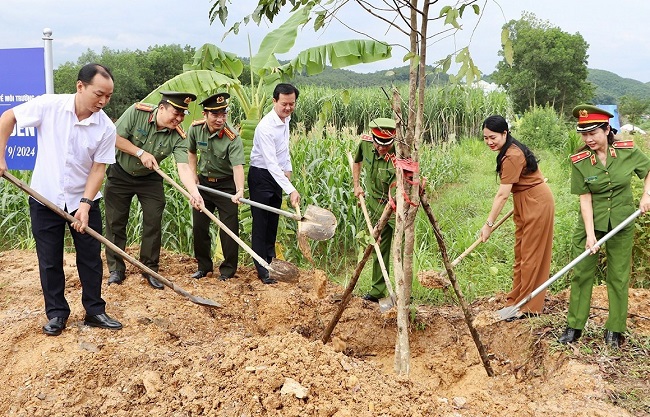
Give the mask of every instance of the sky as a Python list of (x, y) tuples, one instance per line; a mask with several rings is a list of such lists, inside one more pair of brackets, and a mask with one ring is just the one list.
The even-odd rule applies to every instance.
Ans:
[[(230, 34), (223, 40), (226, 29), (218, 21), (210, 25), (207, 13), (214, 0), (154, 0), (113, 0), (106, 2), (71, 0), (52, 1), (38, 0), (2, 0), (2, 13), (0, 17), (0, 49), (43, 47), (43, 28), (52, 28), (54, 68), (68, 61), (74, 62), (88, 48), (99, 53), (104, 46), (114, 50), (146, 50), (149, 46), (169, 44), (189, 45), (198, 48), (205, 43), (212, 43), (224, 50), (242, 56), (249, 56), (248, 38), (254, 53), (266, 33), (283, 23), (288, 15), (284, 14), (272, 24), (264, 23), (259, 27), (252, 23), (242, 27), (238, 35)], [(646, 46), (650, 37), (650, 0), (624, 0), (617, 2), (605, 0), (576, 1), (572, 0), (480, 0), (476, 3), (485, 11), (479, 20), (470, 10), (466, 10), (462, 30), (433, 44), (428, 51), (429, 64), (468, 44), (475, 63), (484, 74), (491, 74), (499, 60), (501, 26), (511, 19), (520, 19), (523, 11), (527, 11), (568, 33), (580, 33), (589, 45), (588, 68), (611, 71), (623, 77), (650, 83), (650, 49)], [(404, 65), (402, 59), (406, 51), (398, 45), (406, 45), (408, 41), (404, 36), (350, 2), (339, 16), (347, 26), (334, 22), (324, 32), (314, 33), (311, 24), (300, 30), (296, 44), (288, 54), (279, 55), (278, 59), (289, 59), (308, 47), (345, 39), (364, 38), (361, 34), (352, 32), (348, 27), (394, 45), (392, 59), (348, 68), (358, 72), (372, 72)], [(254, 9), (257, 0), (232, 0), (229, 9), (228, 27)], [(432, 6), (436, 10), (451, 2), (442, 0)], [(430, 30), (437, 32), (443, 28), (434, 22)]]

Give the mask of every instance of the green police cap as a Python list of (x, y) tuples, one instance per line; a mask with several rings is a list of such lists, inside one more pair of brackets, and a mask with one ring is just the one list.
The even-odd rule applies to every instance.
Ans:
[(576, 130), (578, 132), (588, 132), (597, 129), (605, 124), (609, 124), (609, 119), (615, 116), (607, 111), (592, 105), (586, 104), (577, 105), (573, 110), (573, 116), (578, 119)]
[(168, 91), (160, 91), (162, 96), (161, 100), (170, 104), (174, 107), (181, 110), (185, 111), (187, 115), (187, 112), (190, 103), (196, 100), (196, 95), (191, 93)]
[(396, 133), (396, 124), (393, 119), (385, 118), (377, 118), (369, 122), (369, 124), (374, 142), (382, 146), (387, 146), (393, 144)]
[(227, 93), (219, 93), (209, 97), (205, 99), (201, 102), (199, 104), (203, 106), (204, 111), (213, 112), (211, 113), (227, 112), (228, 106), (228, 100), (231, 96)]

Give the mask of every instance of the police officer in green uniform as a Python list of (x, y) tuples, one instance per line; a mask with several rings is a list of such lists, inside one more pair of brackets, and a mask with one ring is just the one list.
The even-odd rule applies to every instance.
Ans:
[[(378, 222), (388, 201), (390, 185), (395, 181), (394, 152), (394, 140), (396, 132), (396, 125), (394, 120), (386, 118), (378, 118), (370, 121), (371, 135), (362, 135), (354, 160), (353, 171), (354, 195), (358, 198), (362, 193), (366, 199), (370, 217), (373, 224)], [(386, 287), (379, 262), (375, 253), (373, 252), (372, 288), (369, 293), (362, 297), (368, 301), (377, 302), (386, 295)], [(395, 224), (393, 215), (380, 234), (379, 246), (387, 271), (389, 271), (391, 246)], [(360, 184), (362, 166), (365, 170), (365, 193)]]
[[(193, 122), (188, 132), (189, 148), (189, 162), (192, 172), (196, 173), (198, 160), (198, 175), (194, 178), (201, 185), (233, 195), (230, 199), (200, 190), (206, 208), (212, 212), (218, 210), (220, 219), (227, 228), (239, 236), (238, 210), (239, 198), (243, 197), (244, 189), (244, 154), (242, 141), (237, 131), (227, 123), (229, 93), (220, 93), (211, 96), (202, 101), (204, 119)], [(198, 269), (191, 277), (199, 280), (213, 270), (209, 229), (211, 221), (207, 215), (199, 211), (193, 211), (193, 225), (194, 251), (198, 264)], [(223, 281), (233, 277), (237, 270), (239, 245), (222, 229), (219, 234), (224, 258), (219, 268), (219, 279)], [(197, 159), (197, 150), (201, 155)]]
[[(159, 167), (159, 163), (170, 155), (174, 155), (180, 179), (191, 195), (191, 204), (198, 209), (203, 203), (188, 162), (188, 147), (185, 134), (180, 125), (186, 115), (189, 104), (197, 98), (194, 94), (178, 92), (164, 91), (158, 106), (142, 103), (137, 103), (127, 109), (117, 121), (116, 162), (108, 168), (105, 193), (106, 237), (121, 249), (125, 248), (127, 237), (126, 233), (132, 197), (137, 196), (143, 211), (142, 240), (140, 248), (140, 261), (154, 271), (158, 271), (161, 243), (161, 223), (165, 204), (162, 177), (153, 170)], [(124, 282), (125, 277), (125, 262), (107, 247), (106, 256), (110, 273), (108, 284)], [(164, 289), (164, 286), (149, 274), (142, 274), (154, 289)]]
[[(591, 105), (581, 105), (574, 108), (573, 114), (578, 120), (577, 129), (586, 145), (579, 152), (571, 156), (572, 163), (571, 192), (580, 196), (580, 216), (572, 242), (574, 257), (578, 256), (588, 248), (595, 254), (599, 248), (595, 245), (598, 240), (632, 214), (635, 210), (631, 188), (631, 181), (633, 174), (644, 180), (644, 191), (639, 207), (642, 212), (650, 210), (650, 159), (634, 146), (633, 141), (615, 141), (614, 136), (616, 132), (609, 124), (611, 113)], [(611, 347), (619, 347), (626, 328), (630, 266), (635, 223), (631, 223), (606, 242), (607, 272), (606, 280), (609, 303), (609, 313), (604, 336), (606, 344)], [(571, 290), (567, 318), (568, 326), (558, 341), (562, 343), (573, 342), (580, 337), (590, 313), (590, 303), (598, 256), (589, 256), (576, 265), (571, 283)]]

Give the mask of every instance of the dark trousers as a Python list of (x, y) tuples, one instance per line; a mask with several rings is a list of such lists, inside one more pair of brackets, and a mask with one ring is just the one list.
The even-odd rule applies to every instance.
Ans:
[[(77, 269), (82, 287), (82, 304), (88, 315), (96, 315), (105, 313), (105, 302), (101, 296), (101, 287), (103, 270), (101, 256), (101, 246), (99, 241), (87, 234), (75, 231), (67, 221), (45, 206), (30, 198), (29, 202), (32, 231), (36, 244), (41, 284), (45, 302), (46, 315), (48, 319), (59, 317), (67, 319), (70, 314), (70, 308), (65, 296), (65, 277), (63, 268), (65, 227), (68, 226), (74, 241)], [(102, 230), (102, 221), (98, 201), (94, 201), (89, 212), (89, 227), (101, 234)]]
[[(194, 253), (198, 263), (198, 270), (205, 271), (213, 271), (213, 265), (211, 252), (210, 225), (212, 221), (205, 213), (193, 209), (193, 223)], [(213, 213), (217, 210), (221, 222), (239, 237), (238, 206), (232, 202), (230, 198), (222, 197), (206, 191), (200, 190), (206, 209)], [(219, 268), (220, 274), (229, 277), (234, 276), (237, 270), (238, 260), (238, 245), (224, 230), (220, 230), (219, 236), (221, 243), (224, 259)], [(236, 194), (235, 184), (232, 178), (216, 182), (208, 182), (205, 177), (199, 176), (200, 184), (230, 194)]]
[[(132, 176), (124, 171), (118, 164), (112, 164), (108, 170), (104, 193), (106, 222), (106, 237), (124, 251), (127, 240), (127, 228), (132, 197), (136, 195), (141, 206), (143, 222), (142, 227), (142, 238), (140, 248), (140, 261), (154, 271), (158, 272), (161, 244), (161, 225), (165, 203), (165, 199), (162, 178), (156, 173), (141, 177)], [(107, 247), (106, 255), (109, 271), (125, 271), (126, 267), (123, 259)]]
[[(253, 251), (270, 264), (275, 255), (275, 245), (279, 220), (279, 215), (259, 208), (251, 207), (252, 221), (252, 247)], [(282, 200), (282, 189), (273, 178), (268, 170), (251, 166), (249, 169), (248, 180), (249, 191), (251, 200), (276, 208), (281, 208)], [(267, 277), (270, 273), (255, 260), (255, 264), (259, 277)]]

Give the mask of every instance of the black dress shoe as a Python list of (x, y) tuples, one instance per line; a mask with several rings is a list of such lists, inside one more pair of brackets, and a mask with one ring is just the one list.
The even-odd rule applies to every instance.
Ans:
[(123, 271), (111, 271), (108, 280), (108, 285), (113, 284), (122, 284), (125, 279), (125, 272)]
[(265, 275), (258, 275), (260, 280), (265, 284), (273, 284), (277, 283), (277, 279), (276, 281), (273, 277), (272, 279), (269, 274)]
[(605, 342), (608, 347), (613, 348), (620, 348), (620, 347), (622, 340), (622, 334), (619, 332), (614, 332), (609, 330), (605, 330), (604, 337)]
[(112, 330), (118, 330), (123, 327), (121, 323), (113, 319), (105, 313), (104, 314), (94, 315), (86, 315), (84, 319), (84, 324), (88, 326), (97, 327)]
[(582, 332), (583, 331), (579, 329), (575, 329), (568, 327), (567, 327), (564, 332), (560, 337), (557, 342), (565, 344), (567, 343), (571, 343), (577, 340), (581, 337)]
[(210, 271), (198, 270), (193, 274), (192, 273), (191, 278), (198, 279), (202, 278), (207, 276)]
[(224, 274), (220, 275), (218, 279), (220, 280), (218, 281), (226, 281), (234, 277), (235, 276), (231, 276), (223, 275)]
[(372, 303), (377, 303), (379, 302), (379, 298), (373, 296), (369, 294), (366, 294), (361, 297), (361, 298), (367, 301), (374, 302)]
[(154, 289), (163, 290), (165, 286), (161, 283), (155, 278), (149, 274), (143, 273), (142, 275), (146, 278), (150, 286), (154, 288)]
[(57, 336), (61, 334), (63, 330), (66, 326), (67, 319), (60, 317), (55, 317), (50, 319), (48, 323), (42, 328), (44, 334), (52, 336)]

